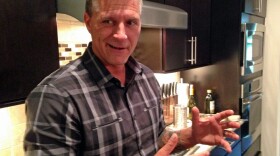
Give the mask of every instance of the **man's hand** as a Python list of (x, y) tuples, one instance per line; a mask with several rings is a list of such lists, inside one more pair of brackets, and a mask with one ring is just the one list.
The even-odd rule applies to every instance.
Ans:
[(231, 131), (227, 131), (224, 129), (231, 128), (239, 128), (240, 124), (237, 122), (223, 122), (222, 120), (227, 118), (227, 117), (232, 115), (235, 113), (231, 110), (226, 110), (213, 115), (204, 120), (201, 120), (199, 116), (199, 112), (198, 108), (194, 107), (192, 110), (193, 117), (192, 120), (192, 136), (196, 143), (199, 143), (211, 145), (219, 145), (223, 146), (226, 150), (227, 152), (231, 152), (232, 150), (230, 144), (224, 139), (226, 138), (230, 138), (235, 140), (239, 139), (239, 136), (235, 133)]
[(173, 133), (175, 134), (172, 134), (172, 135), (168, 141), (155, 155), (156, 156), (169, 156), (176, 146), (178, 142), (178, 138), (177, 134)]

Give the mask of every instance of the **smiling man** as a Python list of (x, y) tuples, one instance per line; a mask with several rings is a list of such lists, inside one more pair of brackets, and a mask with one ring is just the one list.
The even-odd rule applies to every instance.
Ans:
[(174, 132), (166, 131), (161, 106), (160, 88), (152, 71), (144, 65), (136, 61), (130, 56), (136, 47), (141, 28), (140, 16), (142, 4), (142, 0), (87, 0), (84, 20), (87, 28), (92, 37), (92, 42), (90, 42), (83, 56), (54, 72), (43, 80), (30, 94), (26, 101), (27, 126), (24, 141), (25, 155), (102, 155), (106, 156), (127, 155), (150, 155), (167, 156), (175, 149), (183, 150), (199, 143), (224, 146), (227, 151), (231, 151), (229, 143), (225, 141), (224, 137), (238, 139), (237, 135), (232, 132), (223, 133), (225, 128), (238, 128), (239, 124), (231, 122), (224, 123), (220, 121), (234, 113), (229, 110), (213, 115), (208, 121), (200, 122), (199, 117), (199, 112), (198, 108), (193, 108), (193, 127)]
[(90, 33), (92, 37), (92, 48), (94, 53), (111, 73), (120, 80), (121, 84), (124, 85), (125, 81), (125, 65), (128, 59), (134, 50), (137, 44), (140, 33), (141, 28), (140, 13), (141, 9), (140, 1), (134, 0), (135, 1), (127, 0), (118, 0), (110, 1), (104, 0), (102, 1), (93, 1), (93, 11), (88, 10), (86, 14), (85, 12), (84, 18), (87, 28)]

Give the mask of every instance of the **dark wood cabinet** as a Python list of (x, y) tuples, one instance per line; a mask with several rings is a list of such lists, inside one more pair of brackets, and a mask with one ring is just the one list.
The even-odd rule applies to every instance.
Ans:
[(186, 36), (185, 45), (186, 43), (184, 69), (186, 69), (203, 66), (208, 65), (211, 63), (210, 43), (210, 36), (211, 12), (211, 0), (165, 0), (165, 4), (173, 6), (180, 8), (184, 10), (188, 13), (189, 17), (188, 18), (188, 28), (186, 31)]
[(0, 0), (0, 59), (1, 57), (0, 66), (0, 107), (9, 106), (15, 104), (22, 103), (30, 91), (47, 75), (59, 67), (57, 34), (56, 15), (56, 5), (54, 0), (49, 1), (41, 0)]
[(211, 1), (209, 0), (148, 0), (151, 1), (161, 3), (168, 5), (177, 7), (184, 10), (188, 13), (188, 29), (186, 30), (167, 29), (163, 29), (163, 49), (162, 60), (163, 64), (162, 70), (167, 72), (172, 71), (178, 71), (208, 65), (211, 63), (210, 42), (211, 6)]

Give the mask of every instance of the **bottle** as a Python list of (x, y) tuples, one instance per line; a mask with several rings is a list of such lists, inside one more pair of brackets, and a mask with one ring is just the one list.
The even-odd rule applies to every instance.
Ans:
[(192, 120), (192, 108), (196, 106), (196, 102), (194, 94), (194, 89), (192, 84), (190, 84), (189, 96), (188, 105), (187, 104), (188, 110), (188, 119)]
[(215, 112), (215, 102), (212, 94), (212, 90), (210, 89), (208, 89), (207, 92), (207, 94), (205, 98), (205, 113), (208, 114), (214, 114)]

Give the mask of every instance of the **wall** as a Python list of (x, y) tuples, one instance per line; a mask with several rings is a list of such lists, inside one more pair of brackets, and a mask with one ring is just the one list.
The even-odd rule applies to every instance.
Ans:
[(0, 109), (0, 156), (20, 156), (24, 155), (23, 152), (23, 137), (26, 123), (24, 107), (26, 105), (22, 104), (20, 105), (14, 106)]
[[(22, 104), (14, 106), (0, 109), (0, 156), (24, 156), (23, 147), (23, 140), (24, 132), (26, 125), (25, 108), (25, 104)], [(84, 24), (69, 16), (61, 14), (60, 13), (57, 17), (58, 35), (60, 63), (61, 67), (70, 61), (75, 59), (82, 55), (87, 45), (91, 38), (84, 25)], [(175, 81), (179, 81), (179, 73), (172, 73), (168, 74), (156, 74), (156, 78), (158, 79), (160, 85), (164, 83), (167, 83)]]
[(280, 1), (274, 0), (268, 0), (267, 11), (267, 16), (265, 25), (266, 25), (265, 47), (264, 62), (264, 80), (263, 85), (264, 83), (263, 92), (264, 92), (263, 97), (263, 112), (262, 120), (263, 118), (262, 127), (262, 156), (279, 156), (280, 154), (280, 112), (280, 95), (280, 37), (280, 22), (279, 18), (280, 10)]

